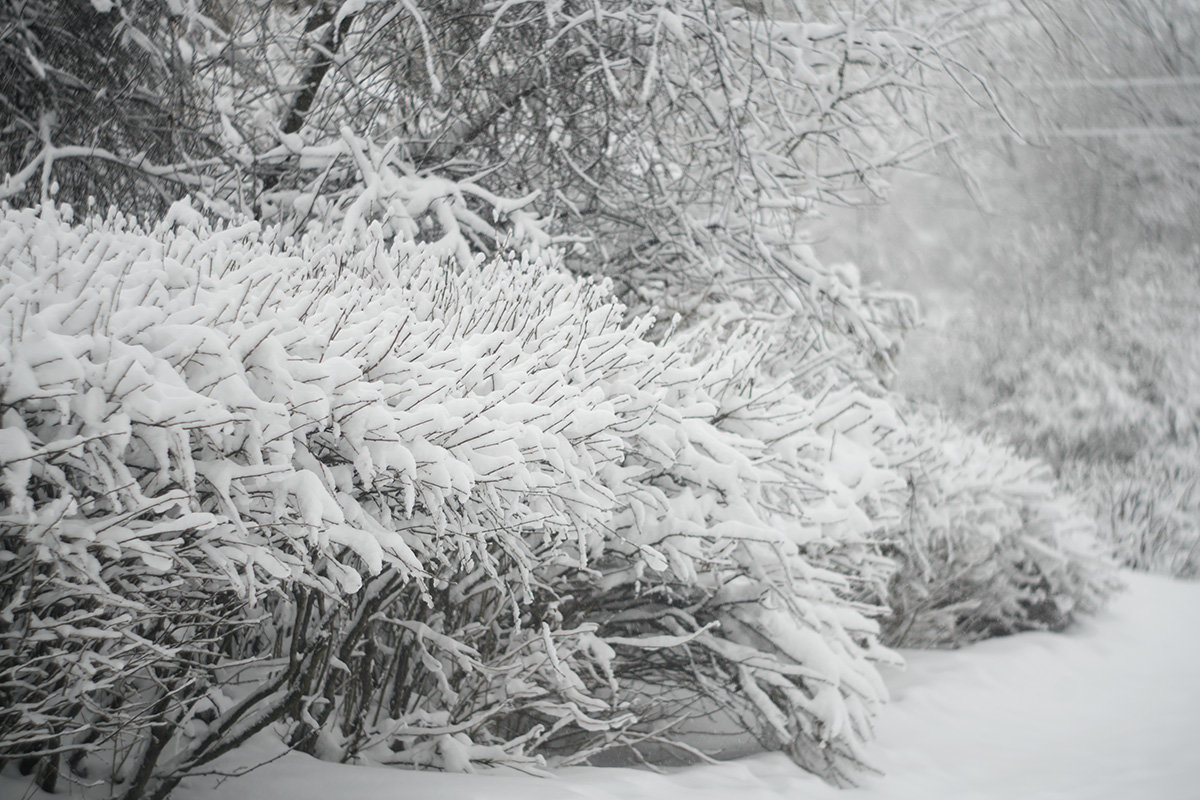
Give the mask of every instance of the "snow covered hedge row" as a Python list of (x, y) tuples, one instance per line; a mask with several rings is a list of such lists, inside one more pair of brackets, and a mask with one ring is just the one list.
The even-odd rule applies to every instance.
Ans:
[(20, 757), (50, 786), (57, 775), (106, 781), (126, 797), (165, 797), (179, 780), (265, 728), (324, 758), (465, 770), (481, 763), (571, 763), (614, 748), (639, 755), (703, 756), (687, 731), (729, 723), (835, 782), (851, 783), (885, 693), (874, 663), (890, 658), (873, 617), (892, 606), (891, 640), (938, 644), (1061, 622), (1102, 594), (1106, 582), (1072, 516), (1036, 465), (933, 421), (909, 429), (886, 400), (797, 362), (797, 374), (783, 374), (771, 318), (747, 323), (727, 305), (698, 313), (686, 330), (647, 340), (652, 318), (629, 318), (607, 289), (541, 264), (507, 258), (450, 270), (435, 250), (361, 231), (287, 242), (253, 224), (214, 230), (182, 203), (151, 230), (118, 215), (72, 223), (69, 209), (3, 210), (0, 244), (0, 758)]
[(1061, 492), (1047, 464), (1020, 457), (1012, 448), (985, 435), (970, 433), (938, 415), (925, 412), (910, 417), (910, 450), (905, 456), (909, 495), (903, 523), (895, 532), (886, 552), (899, 564), (883, 601), (891, 610), (884, 639), (892, 646), (943, 647), (1029, 629), (1061, 629), (1078, 613), (1094, 610), (1116, 586), (1111, 564), (1095, 538), (1096, 524), (1072, 497)]
[(800, 762), (834, 780), (849, 780), (885, 691), (872, 662), (887, 656), (858, 596), (887, 577), (870, 535), (895, 517), (900, 488), (878, 445), (898, 423), (885, 403), (848, 388), (807, 399), (760, 368), (768, 344), (761, 329), (715, 326), (658, 346), (642, 338), (650, 319), (626, 319), (606, 290), (541, 265), (503, 260), (452, 272), (418, 246), (367, 236), (277, 244), (254, 224), (214, 231), (182, 204), (151, 231), (117, 215), (71, 223), (69, 209), (4, 210), (0, 233), (0, 434), (2, 570), (0, 574), (0, 757), (35, 761), (49, 785), (57, 773), (111, 781), (125, 796), (165, 796), (178, 780), (265, 727), (280, 724), (293, 744), (328, 757), (464, 769), (477, 762), (579, 757), (622, 744), (674, 741), (672, 727), (695, 708), (725, 707), (768, 746), (788, 748)]

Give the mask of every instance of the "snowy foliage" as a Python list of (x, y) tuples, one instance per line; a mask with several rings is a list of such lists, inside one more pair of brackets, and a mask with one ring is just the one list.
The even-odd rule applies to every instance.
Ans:
[[(562, 245), (570, 270), (613, 277), (619, 297), (648, 308), (686, 285), (701, 293), (714, 281), (758, 283), (789, 294), (791, 305), (854, 337), (860, 346), (890, 357), (876, 325), (800, 244), (810, 212), (822, 205), (881, 196), (886, 170), (932, 147), (941, 135), (930, 122), (921, 89), (934, 74), (961, 69), (954, 59), (974, 15), (940, 3), (912, 9), (899, 0), (866, 4), (681, 0), (549, 0), (464, 4), (429, 0), (241, 4), (120, 0), (92, 5), (65, 0), (31, 4), (6, 0), (0, 4), (0, 73), (13, 75), (16, 123), (5, 132), (0, 197), (21, 206), (59, 199), (81, 206), (91, 195), (140, 212), (188, 193), (208, 212), (231, 220), (244, 213), (298, 236), (305, 231), (379, 223), (387, 233), (432, 243), (466, 264), (474, 253)], [(95, 37), (74, 37), (57, 25), (64, 16)], [(90, 68), (71, 83), (78, 62)], [(77, 104), (98, 95), (109, 102)]]
[(1099, 534), (1127, 565), (1186, 575), (1195, 575), (1200, 535), (1195, 523), (1196, 464), (1200, 462), (1200, 355), (1193, 344), (1199, 331), (1195, 313), (1200, 287), (1195, 274), (1197, 251), (1181, 252), (1169, 247), (1121, 241), (1119, 261), (1098, 251), (1095, 243), (1060, 268), (1066, 273), (1057, 282), (1057, 294), (1050, 294), (1034, 309), (1031, 329), (1012, 326), (1005, 332), (1003, 349), (991, 344), (994, 354), (987, 379), (980, 384), (980, 401), (990, 406), (984, 418), (1023, 451), (1050, 460), (1066, 484), (1085, 501), (1099, 521)]
[(1076, 459), (1129, 461), (1147, 441), (1159, 440), (1166, 432), (1167, 418), (1155, 397), (1149, 395), (1130, 366), (1094, 347), (1065, 350), (1056, 344), (1023, 354), (1025, 358), (998, 363), (990, 377), (997, 400), (987, 416), (994, 426), (1031, 451), (1039, 454), (1057, 466)]
[(163, 796), (176, 781), (269, 724), (287, 724), (290, 743), (329, 757), (467, 769), (474, 762), (525, 762), (542, 752), (570, 759), (622, 744), (671, 741), (672, 721), (688, 713), (654, 686), (681, 685), (736, 709), (746, 728), (834, 781), (850, 781), (885, 691), (872, 662), (888, 657), (859, 598), (889, 574), (870, 537), (897, 516), (900, 485), (879, 446), (899, 424), (887, 404), (848, 386), (809, 398), (761, 366), (770, 344), (761, 328), (713, 323), (655, 345), (642, 336), (654, 320), (626, 317), (607, 289), (534, 262), (504, 260), (447, 270), (437, 249), (366, 233), (281, 242), (254, 223), (212, 230), (188, 205), (178, 204), (150, 231), (117, 214), (70, 223), (70, 209), (6, 210), (0, 232), (3, 416), (3, 635), (1, 748), (72, 772), (117, 781), (131, 795)]
[(1094, 610), (1116, 586), (1112, 565), (1095, 538), (1095, 523), (1075, 500), (1060, 491), (1047, 464), (1018, 456), (1012, 448), (985, 435), (971, 434), (936, 415), (915, 414), (911, 420), (912, 449), (905, 457), (909, 496), (902, 525), (893, 532), (888, 551), (900, 567), (890, 582), (885, 602), (891, 609), (885, 640), (896, 646), (954, 646), (982, 638), (1033, 629), (1060, 630), (1079, 613)]
[(1066, 466), (1064, 480), (1077, 487), (1096, 512), (1099, 538), (1113, 550), (1118, 561), (1132, 568), (1185, 578), (1200, 578), (1200, 466), (1194, 444), (1159, 443), (1138, 452), (1129, 462), (1074, 462)]
[[(1024, 456), (1048, 461), (1063, 486), (1077, 496), (1098, 523), (1099, 535), (1128, 566), (1192, 574), (1200, 542), (1194, 523), (1196, 464), (1200, 464), (1200, 329), (1196, 309), (1200, 305), (1199, 250), (1187, 242), (1110, 229), (1102, 221), (1089, 219), (1082, 240), (1058, 216), (1086, 215), (1087, 208), (1048, 206), (1035, 212), (1047, 222), (1031, 228), (1025, 216), (984, 220), (965, 213), (952, 217), (916, 199), (940, 195), (923, 183), (913, 199), (881, 222), (887, 226), (864, 238), (885, 242), (897, 252), (879, 251), (880, 264), (905, 275), (905, 283), (924, 290), (934, 323), (908, 340), (899, 386), (907, 394), (943, 404), (953, 418), (998, 433)], [(1041, 159), (1025, 168), (1033, 187), (1010, 200), (1020, 208), (1048, 182), (1068, 180), (1063, 174), (1046, 173)], [(990, 184), (1003, 185), (1003, 172), (988, 173)]]

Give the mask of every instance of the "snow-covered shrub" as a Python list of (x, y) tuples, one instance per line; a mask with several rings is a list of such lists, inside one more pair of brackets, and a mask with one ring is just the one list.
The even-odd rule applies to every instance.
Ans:
[(897, 482), (878, 445), (898, 424), (888, 405), (848, 386), (808, 397), (762, 367), (768, 342), (762, 328), (715, 325), (655, 344), (643, 337), (651, 318), (627, 319), (607, 289), (535, 262), (504, 260), (447, 270), (436, 250), (369, 232), (284, 242), (253, 224), (212, 230), (184, 204), (150, 231), (116, 214), (71, 225), (69, 209), (5, 210), (0, 230), (1, 535), (5, 543), (0, 584), (0, 755), (40, 760), (48, 784), (55, 772), (112, 781), (128, 796), (165, 796), (178, 780), (268, 725), (283, 724), (291, 743), (327, 757), (465, 769), (480, 762), (583, 758), (603, 748), (673, 740), (671, 727), (700, 696), (731, 706), (744, 727), (832, 780), (849, 781), (885, 692), (872, 662), (888, 657), (859, 597), (887, 576), (870, 538), (895, 515)]
[[(313, 603), (334, 604), (360, 588), (363, 575), (386, 570), (408, 578), (426, 569), (404, 537), (373, 522), (339, 490), (326, 464), (334, 452), (371, 464), (371, 413), (384, 397), (361, 378), (361, 366), (328, 350), (337, 326), (316, 315), (315, 305), (337, 275), (278, 255), (256, 245), (257, 225), (214, 231), (165, 223), (151, 235), (116, 214), (72, 227), (53, 208), (5, 212), (0, 234), (4, 336), (0, 343), (3, 581), (0, 747), (5, 755), (46, 756), (48, 776), (63, 753), (72, 772), (120, 781), (133, 797), (158, 778), (202, 764), (295, 708), (321, 648), (298, 623), (289, 629), (262, 624), (273, 616), (309, 614)], [(276, 659), (254, 690), (233, 690), (240, 669), (268, 656)]]
[(1046, 459), (1057, 468), (1062, 482), (1083, 499), (1098, 521), (1100, 535), (1127, 566), (1181, 576), (1195, 576), (1200, 562), (1200, 528), (1197, 524), (1200, 451), (1200, 412), (1195, 400), (1200, 371), (1192, 359), (1147, 337), (1109, 331), (1119, 339), (1068, 351), (1045, 348), (1021, 362), (996, 365), (997, 381), (1006, 396), (989, 413), (990, 420), (1026, 452)]
[[(878, 444), (899, 423), (889, 406), (849, 387), (811, 399), (794, 390), (791, 375), (774, 375), (762, 366), (772, 342), (762, 326), (722, 325), (717, 316), (672, 339), (687, 357), (664, 372), (656, 403), (660, 416), (631, 430), (624, 468), (639, 479), (637, 496), (617, 519), (617, 535), (598, 562), (605, 577), (599, 585), (573, 585), (574, 603), (597, 608), (603, 629), (637, 650), (618, 648), (617, 675), (626, 673), (647, 696), (636, 703), (663, 730), (718, 709), (735, 716), (767, 748), (787, 747), (800, 763), (843, 783), (853, 779), (846, 767), (863, 761), (862, 745), (884, 691), (868, 661), (889, 656), (876, 648), (877, 625), (834, 599), (861, 596), (864, 585), (884, 582), (891, 566), (875, 554), (871, 535), (889, 522), (898, 505), (900, 484)], [(663, 702), (663, 687), (686, 688), (688, 715), (680, 714), (680, 693)], [(686, 647), (665, 648), (653, 643), (698, 632)]]
[(1133, 568), (1186, 578), (1200, 578), (1200, 466), (1194, 446), (1160, 444), (1142, 449), (1129, 463), (1069, 464), (1064, 480), (1079, 487), (1082, 495), (1096, 511), (1099, 537), (1110, 547), (1120, 562)]
[[(889, 566), (873, 554), (870, 534), (884, 525), (898, 485), (876, 444), (897, 422), (887, 405), (848, 388), (810, 400), (794, 392), (787, 376), (773, 380), (761, 367), (770, 346), (761, 328), (710, 326), (655, 344), (643, 338), (652, 319), (626, 320), (605, 290), (535, 266), (499, 262), (456, 275), (443, 269), (380, 299), (379, 313), (398, 305), (442, 305), (432, 318), (447, 331), (487, 334), (487, 344), (467, 357), (433, 356), (446, 372), (478, 370), (479, 378), (461, 383), (464, 400), (481, 403), (486, 418), (520, 414), (526, 427), (497, 436), (522, 442), (517, 458), (555, 461), (554, 436), (539, 436), (545, 455), (524, 440), (533, 430), (578, 430), (582, 417), (598, 427), (583, 457), (567, 457), (570, 480), (537, 481), (537, 522), (523, 527), (534, 539), (527, 575), (519, 562), (441, 571), (450, 587), (426, 613), (416, 590), (395, 584), (396, 597), (378, 603), (423, 616), (420, 630), (373, 615), (368, 625), (375, 653), (347, 654), (348, 673), (331, 673), (326, 695), (335, 712), (323, 744), (336, 756), (457, 768), (472, 761), (515, 760), (538, 750), (569, 763), (609, 748), (653, 743), (696, 754), (673, 730), (700, 708), (734, 708), (740, 724), (770, 747), (788, 749), (802, 763), (834, 780), (850, 781), (884, 692), (872, 662), (888, 656), (877, 647), (877, 625), (848, 603), (865, 582), (881, 583)], [(412, 353), (385, 358), (383, 374), (408, 374)], [(378, 694), (350, 691), (351, 678), (365, 686), (395, 680)], [(436, 668), (410, 654), (414, 643), (437, 654)], [(496, 527), (518, 526), (504, 515), (505, 503), (487, 517)], [(466, 507), (491, 506), (473, 494), (462, 499)]]
[(895, 646), (953, 646), (978, 639), (1032, 629), (1060, 630), (1078, 613), (1094, 609), (1115, 586), (1112, 567), (1095, 537), (1095, 523), (1078, 503), (1059, 489), (1047, 464), (1018, 456), (1010, 447), (990, 437), (968, 432), (938, 416), (918, 413), (911, 416), (912, 450), (901, 455), (906, 463), (909, 496), (902, 524), (888, 535), (886, 551), (900, 567), (889, 584), (885, 604), (891, 608), (884, 640)]

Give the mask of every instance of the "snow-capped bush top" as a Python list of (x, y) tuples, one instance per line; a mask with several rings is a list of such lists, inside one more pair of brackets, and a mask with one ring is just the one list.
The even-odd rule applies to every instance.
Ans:
[[(27, 492), (28, 472), (35, 466), (70, 499), (76, 480), (89, 485), (92, 495), (56, 512), (104, 519), (101, 541), (144, 550), (146, 562), (164, 570), (178, 554), (141, 516), (169, 516), (211, 529), (205, 549), (246, 592), (259, 575), (299, 577), (292, 553), (344, 545), (373, 573), (386, 566), (419, 575), (436, 551), (396, 532), (396, 519), (426, 519), (431, 529), (444, 534), (450, 509), (486, 498), (509, 530), (588, 528), (613, 505), (613, 494), (594, 480), (598, 465), (620, 458), (617, 406), (599, 392), (584, 368), (614, 357), (637, 361), (623, 350), (638, 341), (638, 327), (621, 328), (621, 313), (602, 289), (532, 263), (475, 265), (456, 277), (412, 244), (354, 249), (346, 238), (307, 242), (289, 256), (260, 245), (257, 224), (213, 231), (180, 206), (151, 234), (118, 215), (72, 228), (53, 210), (5, 212), (4, 257), (2, 401), (11, 411), (5, 418), (6, 453), (26, 456), (4, 465), (12, 510), (29, 517), (48, 510)], [(356, 487), (394, 497), (398, 508), (364, 510), (353, 499)], [(358, 572), (329, 562), (344, 591), (358, 588)], [(198, 485), (218, 499), (214, 508), (195, 508)], [(266, 528), (284, 534), (290, 546), (267, 546)], [(83, 458), (69, 477), (52, 462)], [(588, 497), (568, 506), (559, 489)]]

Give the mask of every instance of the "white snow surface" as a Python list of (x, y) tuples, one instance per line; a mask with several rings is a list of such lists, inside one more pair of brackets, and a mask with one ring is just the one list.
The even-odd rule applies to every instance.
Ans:
[[(860, 789), (838, 790), (803, 772), (781, 754), (767, 754), (660, 774), (627, 768), (569, 768), (543, 779), (506, 770), (473, 774), (447, 774), (331, 764), (292, 752), (237, 778), (211, 776), (189, 779), (173, 796), (178, 800), (397, 800), (445, 798), (460, 800), (617, 800), (820, 798), (911, 800), (1051, 800), (1193, 799), (1200, 797), (1200, 669), (1200, 584), (1127, 572), (1128, 590), (1114, 597), (1108, 608), (1063, 634), (1031, 633), (987, 641), (953, 652), (906, 651), (907, 670), (886, 673), (893, 699), (881, 715), (872, 752), (884, 775), (868, 777)], [(224, 772), (275, 755), (267, 742), (257, 742), (218, 766)], [(0, 797), (22, 797), (22, 784), (0, 777)]]

